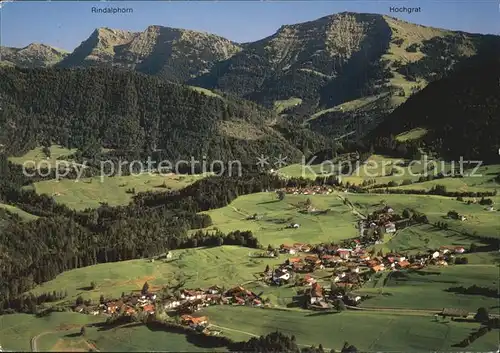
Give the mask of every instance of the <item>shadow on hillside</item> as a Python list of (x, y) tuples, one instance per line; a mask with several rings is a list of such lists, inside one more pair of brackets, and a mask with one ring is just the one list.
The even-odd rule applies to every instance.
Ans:
[(209, 336), (202, 334), (196, 332), (190, 329), (183, 327), (166, 326), (159, 323), (152, 322), (145, 325), (151, 331), (156, 332), (160, 331), (183, 335), (186, 337), (186, 341), (198, 347), (204, 348), (206, 349), (222, 347), (227, 347), (234, 343), (229, 339), (222, 336)]
[(266, 204), (276, 203), (282, 201), (280, 200), (276, 199), (278, 200), (274, 200), (262, 202), (257, 203), (257, 205)]
[(77, 288), (77, 290), (82, 291), (89, 291), (93, 289), (92, 286), (85, 286), (83, 287)]
[(305, 315), (305, 316), (309, 317), (320, 316), (331, 315), (338, 314), (341, 312), (335, 311), (323, 311), (325, 312), (321, 312), (313, 313)]

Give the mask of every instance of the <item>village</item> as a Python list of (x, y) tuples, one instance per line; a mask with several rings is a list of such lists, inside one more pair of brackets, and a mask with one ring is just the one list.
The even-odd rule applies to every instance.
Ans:
[[(460, 259), (455, 257), (467, 251), (462, 247), (444, 247), (422, 254), (377, 253), (371, 246), (379, 244), (384, 234), (393, 234), (400, 227), (409, 226), (409, 219), (396, 214), (391, 207), (386, 206), (358, 222), (359, 237), (345, 240), (338, 244), (321, 244), (313, 245), (300, 243), (282, 244), (277, 248), (269, 247), (260, 254), (264, 257), (286, 257), (283, 263), (273, 268), (267, 266), (260, 275), (259, 281), (268, 286), (293, 286), (297, 291), (298, 305), (309, 310), (342, 310), (354, 307), (366, 298), (355, 293), (360, 288), (376, 274), (385, 271), (419, 270), (429, 265), (437, 265), (446, 266)], [(198, 311), (210, 305), (243, 305), (257, 307), (271, 307), (270, 301), (241, 286), (236, 286), (227, 290), (219, 285), (214, 285), (208, 288), (181, 289), (174, 294), (149, 290), (149, 286), (146, 282), (140, 293), (125, 295), (118, 299), (107, 300), (102, 297), (98, 305), (80, 302), (74, 307), (74, 311), (92, 315), (106, 315), (110, 317), (139, 315), (146, 317), (161, 311), (176, 319), (178, 324), (194, 329), (208, 335), (217, 335), (221, 332), (210, 330), (209, 317), (193, 315)]]

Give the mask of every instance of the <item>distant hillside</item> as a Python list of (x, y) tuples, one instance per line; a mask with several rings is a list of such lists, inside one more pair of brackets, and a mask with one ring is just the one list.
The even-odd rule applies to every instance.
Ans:
[(367, 141), (375, 144), (375, 148), (383, 152), (389, 151), (399, 142), (407, 146), (398, 148), (400, 152), (406, 151), (409, 146), (420, 147), (426, 150), (433, 151), (444, 157), (458, 160), (461, 156), (466, 160), (472, 159), (493, 162), (500, 160), (498, 153), (500, 146), (500, 54), (499, 47), (491, 47), (492, 51), (487, 55), (481, 55), (470, 59), (448, 77), (431, 83), (425, 89), (411, 97), (408, 101), (398, 108), (368, 136)]
[(275, 114), (251, 102), (229, 97), (210, 96), (188, 87), (164, 82), (156, 78), (131, 72), (100, 68), (58, 70), (54, 69), (25, 69), (3, 68), (0, 72), (0, 94), (3, 100), (3, 108), (0, 114), (0, 144), (6, 145), (6, 152), (12, 154), (20, 153), (35, 146), (55, 144), (82, 149), (92, 143), (116, 150), (140, 151), (162, 150), (165, 157), (174, 159), (207, 156), (208, 160), (219, 159), (225, 161), (237, 159), (254, 163), (260, 154), (272, 156), (282, 153), (292, 159), (300, 158), (300, 151), (269, 125), (276, 119)]
[(100, 65), (108, 65), (119, 66), (134, 69), (140, 72), (159, 76), (174, 82), (185, 82), (206, 72), (217, 62), (227, 59), (240, 50), (240, 47), (228, 40), (218, 36), (206, 33), (159, 26), (149, 26), (145, 31), (136, 33), (106, 28), (100, 28), (94, 31), (91, 36), (75, 49), (73, 53), (60, 62), (58, 66), (65, 67)]
[(7, 66), (32, 67), (46, 67), (51, 66), (59, 62), (69, 54), (62, 50), (54, 48), (50, 46), (42, 44), (33, 43), (23, 48), (18, 48), (0, 47), (0, 55), (1, 59), (0, 64)]
[(283, 26), (272, 36), (245, 46), (244, 50), (225, 61), (215, 65), (211, 72), (193, 80), (192, 84), (233, 93), (269, 106), (275, 101), (288, 99), (292, 97), (302, 99), (300, 106), (292, 109), (305, 116), (346, 102), (387, 92), (391, 93), (389, 108), (399, 105), (413, 92), (423, 88), (428, 82), (444, 76), (458, 62), (478, 52), (484, 45), (486, 36), (469, 34), (427, 27), (409, 23), (391, 17), (374, 14), (361, 14), (345, 12), (298, 24)]

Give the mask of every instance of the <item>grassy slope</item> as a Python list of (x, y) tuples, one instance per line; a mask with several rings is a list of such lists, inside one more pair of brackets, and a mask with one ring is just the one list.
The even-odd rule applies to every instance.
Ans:
[(70, 207), (78, 210), (99, 207), (100, 203), (105, 202), (112, 206), (128, 204), (131, 200), (133, 195), (126, 192), (126, 190), (134, 188), (136, 192), (155, 191), (160, 191), (164, 192), (169, 189), (161, 187), (165, 181), (166, 186), (172, 189), (180, 189), (194, 182), (202, 177), (201, 175), (181, 175), (162, 176), (157, 174), (151, 175), (145, 173), (137, 176), (105, 177), (102, 183), (100, 177), (89, 178), (78, 180), (63, 179), (59, 181), (51, 180), (39, 182), (34, 184), (36, 192), (40, 194), (47, 194), (54, 197), (57, 202), (63, 203)]
[(409, 131), (400, 134), (395, 137), (396, 141), (402, 142), (419, 139), (427, 134), (427, 130), (423, 128), (416, 128)]
[(201, 87), (193, 86), (186, 86), (200, 93), (202, 93), (206, 95), (211, 97), (215, 97), (222, 98), (221, 96), (217, 94), (212, 91)]
[(485, 307), (492, 313), (499, 314), (498, 299), (477, 295), (463, 295), (444, 291), (448, 288), (462, 286), (467, 287), (475, 285), (494, 289), (498, 287), (498, 266), (492, 265), (458, 265), (446, 267), (429, 267), (424, 270), (430, 274), (425, 275), (414, 273), (408, 273), (408, 278), (399, 280), (389, 275), (388, 279), (371, 280), (362, 289), (356, 292), (375, 296), (363, 302), (361, 306), (374, 307), (387, 307), (417, 309), (435, 309), (439, 310), (445, 307), (462, 308), (474, 312), (480, 307)]
[[(498, 227), (498, 213), (485, 210), (483, 206), (476, 204), (467, 205), (466, 203), (445, 197), (428, 195), (378, 194), (348, 194), (347, 197), (352, 202), (364, 213), (370, 213), (380, 207), (380, 202), (384, 201), (392, 207), (399, 213), (406, 208), (412, 208), (426, 214), (430, 222), (433, 223), (440, 221), (445, 221), (452, 230), (460, 232), (465, 231), (469, 233), (477, 232), (481, 236), (500, 237), (500, 230)], [(463, 221), (453, 220), (446, 218), (446, 213), (451, 210), (454, 210), (469, 217), (467, 221)]]
[[(100, 320), (92, 316), (88, 316), (76, 313), (52, 313), (51, 315), (41, 318), (37, 318), (33, 315), (21, 314), (4, 315), (0, 317), (0, 342), (4, 350), (16, 351), (31, 351), (30, 342), (31, 338), (43, 332), (61, 330), (71, 328), (78, 331), (82, 325)], [(38, 348), (43, 351), (43, 347), (38, 341)]]
[(278, 112), (276, 113), (280, 113), (286, 109), (300, 104), (302, 103), (302, 99), (294, 97), (292, 97), (286, 100), (279, 100), (274, 102), (274, 109)]
[[(268, 263), (270, 266), (285, 261), (285, 256), (278, 259), (271, 259), (251, 258), (255, 250), (247, 248), (234, 246), (223, 246), (223, 247), (177, 250), (173, 252), (173, 258), (167, 262), (160, 260), (154, 262), (144, 259), (102, 264), (64, 272), (53, 280), (45, 283), (32, 290), (36, 293), (58, 290), (67, 290), (69, 298), (76, 298), (79, 294), (86, 298), (99, 299), (100, 295), (119, 297), (122, 292), (128, 293), (135, 290), (140, 290), (146, 281), (156, 288), (167, 286), (173, 287), (177, 285), (188, 288), (201, 287), (208, 287), (215, 284), (224, 285), (228, 287), (256, 280), (255, 275), (263, 271)], [(97, 289), (91, 291), (81, 287), (90, 286), (91, 280), (97, 283)]]
[[(42, 164), (41, 167), (47, 167), (47, 163), (50, 163), (50, 165), (54, 165), (59, 157), (64, 158), (62, 157), (68, 156), (73, 154), (78, 150), (74, 149), (68, 149), (61, 146), (55, 145), (50, 146), (51, 157), (47, 159), (46, 155), (42, 152), (42, 147), (38, 147), (25, 153), (24, 155), (15, 157), (11, 157), (8, 159), (14, 163), (21, 164), (28, 161), (32, 161), (37, 164), (42, 161), (46, 161), (46, 163)], [(32, 163), (26, 167), (29, 167), (33, 165)]]
[[(305, 345), (317, 345), (321, 343), (324, 348), (340, 350), (345, 340), (364, 351), (425, 351), (438, 350), (449, 351), (454, 350), (451, 345), (457, 343), (467, 336), (471, 330), (477, 328), (477, 324), (456, 323), (452, 322), (444, 323), (433, 322), (433, 317), (391, 315), (379, 313), (355, 312), (346, 312), (338, 314), (327, 314), (302, 311), (289, 311), (267, 310), (238, 307), (222, 306), (224, 307), (209, 307), (202, 312), (208, 316), (211, 323), (255, 335), (260, 335), (277, 330), (289, 334), (295, 335), (298, 343)], [(497, 349), (497, 340), (493, 333), (476, 341), (474, 348), (482, 351)], [(224, 335), (240, 340), (250, 338), (248, 334), (223, 329)]]
[[(240, 197), (224, 208), (213, 210), (206, 212), (211, 216), (214, 226), (225, 232), (232, 230), (251, 230), (259, 239), (262, 244), (278, 245), (285, 243), (303, 242), (312, 244), (329, 241), (336, 241), (357, 235), (356, 230), (353, 225), (356, 219), (348, 207), (344, 205), (336, 195), (287, 195), (283, 201), (278, 201), (274, 192), (253, 194)], [(331, 209), (328, 215), (301, 214), (297, 205), (301, 202), (305, 202), (307, 198), (311, 199), (313, 206), (320, 210)], [(300, 224), (300, 229), (281, 229), (293, 222)], [(246, 217), (256, 213), (262, 216), (261, 220), (247, 220)]]
[(38, 217), (23, 210), (17, 207), (11, 205), (0, 203), (0, 208), (2, 208), (12, 213), (14, 213), (18, 215), (23, 219), (27, 221), (29, 221), (37, 219)]

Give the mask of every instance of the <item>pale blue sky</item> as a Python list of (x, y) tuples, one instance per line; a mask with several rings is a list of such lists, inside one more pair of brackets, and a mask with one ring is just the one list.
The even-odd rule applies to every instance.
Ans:
[[(189, 1), (181, 2), (136, 1), (96, 2), (91, 1), (71, 2), (33, 2), (29, 1), (6, 3), (1, 10), (1, 44), (6, 46), (23, 47), (32, 42), (43, 43), (71, 51), (90, 35), (95, 28), (104, 27), (136, 31), (142, 31), (149, 25), (159, 25), (204, 31), (220, 35), (237, 42), (244, 42), (257, 40), (273, 34), (281, 25), (308, 21), (330, 14), (345, 11), (388, 14), (414, 23), (443, 28), (478, 33), (500, 34), (500, 16), (498, 0), (448, 1), (444, 0), (380, 1), (375, 0), (357, 1), (277, 1), (273, 2), (261, 1), (232, 1), (223, 0), (200, 2)], [(133, 14), (91, 14), (92, 6), (104, 7), (109, 6), (133, 7)], [(389, 13), (389, 6), (421, 7), (422, 12), (409, 15)]]

